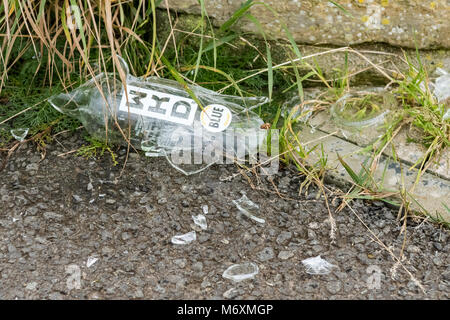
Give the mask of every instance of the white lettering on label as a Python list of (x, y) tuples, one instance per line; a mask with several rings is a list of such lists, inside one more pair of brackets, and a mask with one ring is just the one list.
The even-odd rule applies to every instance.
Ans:
[(230, 110), (226, 107), (222, 105), (218, 104), (212, 104), (205, 107), (202, 111), (200, 115), (200, 119), (202, 126), (206, 129), (211, 132), (219, 132), (223, 131), (230, 125), (232, 118), (232, 114)]
[(164, 93), (149, 89), (129, 85), (127, 86), (128, 98), (128, 102), (125, 94), (123, 94), (120, 104), (119, 109), (121, 111), (144, 116), (147, 117), (159, 119), (185, 125), (192, 125), (198, 105), (194, 100), (187, 98), (180, 97), (175, 95)]

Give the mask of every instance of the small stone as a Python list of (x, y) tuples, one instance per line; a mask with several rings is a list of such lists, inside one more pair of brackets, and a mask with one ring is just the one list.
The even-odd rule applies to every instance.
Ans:
[(203, 268), (203, 264), (201, 262), (197, 262), (192, 265), (192, 270), (196, 272), (202, 272)]
[(182, 277), (180, 275), (172, 274), (170, 276), (169, 274), (166, 278), (170, 283), (175, 284), (181, 280), (182, 280)]
[(311, 239), (315, 239), (317, 238), (316, 234), (312, 229), (308, 229), (308, 238)]
[(166, 291), (164, 287), (161, 287), (158, 283), (154, 289), (154, 291), (155, 291), (159, 293), (164, 294)]
[(319, 254), (324, 251), (324, 248), (320, 245), (314, 245), (312, 248), (312, 249), (315, 254)]
[(187, 260), (184, 258), (180, 259), (176, 259), (174, 260), (174, 264), (181, 268), (184, 268), (186, 265)]
[(154, 211), (155, 208), (150, 204), (146, 205), (144, 207), (147, 213), (152, 213), (150, 212)]
[(308, 226), (309, 228), (314, 230), (319, 229), (319, 223), (315, 222), (310, 222)]
[(386, 210), (385, 212), (384, 210), (384, 215), (386, 219), (390, 220), (394, 220), (395, 218), (391, 211), (390, 210)]
[(116, 203), (116, 200), (112, 199), (108, 198), (110, 199), (106, 199), (105, 203), (106, 201), (106, 204), (112, 204)]
[(144, 298), (144, 296), (143, 291), (139, 288), (137, 289), (136, 290), (134, 294), (134, 298)]
[(63, 300), (63, 298), (61, 294), (57, 292), (52, 292), (54, 293), (50, 293), (49, 298), (51, 300)]
[(113, 253), (115, 251), (110, 247), (103, 247), (102, 250), (102, 254), (104, 255), (108, 255)]
[(279, 255), (277, 256), (282, 260), (286, 260), (294, 256), (294, 253), (290, 251), (280, 251)]
[(382, 207), (384, 206), (384, 202), (376, 200), (374, 202), (373, 200), (373, 205), (374, 205), (378, 207)]
[(93, 190), (93, 186), (91, 182), (90, 181), (87, 185), (87, 191), (89, 191)]
[(264, 262), (270, 260), (274, 258), (274, 251), (272, 247), (267, 247), (258, 253), (258, 259), (262, 262)]
[(47, 240), (39, 236), (38, 235), (35, 239), (38, 243), (45, 244), (49, 243), (48, 242)]
[(311, 200), (316, 199), (317, 193), (313, 191), (314, 192), (311, 192), (306, 195), (306, 199), (309, 200)]
[(331, 281), (327, 283), (326, 287), (329, 293), (333, 294), (337, 294), (341, 289), (342, 286), (341, 281), (335, 280), (337, 281)]
[(441, 257), (437, 256), (432, 259), (433, 263), (437, 266), (441, 266), (443, 265), (443, 261)]
[(223, 297), (226, 299), (231, 299), (235, 298), (238, 294), (238, 290), (234, 289), (236, 288), (232, 288), (228, 290), (223, 293)]
[(63, 219), (63, 215), (53, 212), (48, 211), (43, 214), (44, 218), (50, 220), (61, 221)]
[(414, 245), (409, 245), (407, 248), (407, 252), (412, 253), (420, 253), (421, 251), (422, 250), (418, 247)]
[(290, 184), (291, 179), (289, 179), (291, 178), (287, 176), (285, 177), (284, 177), (280, 179), (280, 183), (279, 184), (280, 188), (288, 188)]
[(73, 197), (74, 201), (78, 203), (83, 201), (83, 199), (78, 195), (75, 194), (71, 197)]
[(130, 160), (138, 160), (140, 156), (138, 156), (140, 155), (136, 153), (132, 153), (130, 152), (128, 156)]
[(27, 165), (25, 169), (27, 171), (34, 172), (32, 171), (37, 171), (39, 167), (38, 163), (31, 163)]
[(128, 232), (124, 232), (121, 234), (122, 240), (123, 240), (125, 241), (131, 238), (131, 236)]
[(292, 237), (292, 233), (291, 232), (283, 231), (283, 233), (282, 231), (278, 237), (277, 236), (276, 242), (281, 245), (283, 245), (287, 243)]
[(36, 290), (37, 286), (37, 282), (30, 282), (32, 283), (28, 283), (26, 287), (26, 290), (30, 290), (31, 291)]
[(163, 197), (164, 198), (159, 198), (157, 202), (159, 203), (157, 204), (163, 204), (167, 203), (167, 199)]
[(448, 267), (447, 271), (445, 271), (442, 275), (443, 279), (447, 280), (445, 281), (450, 281), (450, 270)]
[[(103, 295), (99, 292), (93, 292), (88, 295), (89, 300), (104, 300)], [(107, 291), (108, 293), (108, 288)]]
[(188, 208), (190, 204), (189, 205), (189, 201), (185, 200), (184, 199), (181, 203), (181, 204), (184, 208)]

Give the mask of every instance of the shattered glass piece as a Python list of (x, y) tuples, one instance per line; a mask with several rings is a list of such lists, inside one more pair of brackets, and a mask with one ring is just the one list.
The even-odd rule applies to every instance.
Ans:
[(330, 273), (332, 268), (337, 267), (323, 259), (319, 256), (315, 257), (313, 257), (302, 260), (302, 264), (306, 267), (306, 271), (308, 274), (317, 275), (325, 275)]
[(237, 292), (238, 292), (237, 289), (233, 288), (231, 288), (229, 289), (223, 293), (223, 297), (226, 299), (231, 299), (236, 296)]
[[(205, 165), (206, 164), (176, 164), (171, 160), (169, 155), (167, 153), (165, 156), (167, 161), (173, 168), (187, 176), (197, 174), (205, 170), (217, 162), (218, 161), (212, 162), (211, 162)], [(185, 168), (188, 167), (190, 168)]]
[(437, 99), (439, 103), (444, 103), (443, 107), (445, 112), (443, 116), (443, 120), (450, 120), (450, 73), (448, 73), (444, 70), (438, 67), (436, 71), (437, 71), (440, 76), (436, 79), (434, 87), (434, 94)]
[(174, 236), (172, 237), (171, 242), (174, 244), (187, 244), (191, 242), (196, 240), (196, 232), (194, 231), (193, 231), (186, 233), (186, 234)]
[(86, 265), (88, 268), (95, 264), (98, 260), (98, 258), (96, 257), (89, 257), (86, 263)]
[(233, 280), (233, 281), (237, 282), (245, 280), (254, 278), (254, 276), (258, 274), (259, 270), (258, 266), (255, 263), (251, 262), (246, 262), (248, 263), (239, 264), (235, 264), (231, 266), (225, 270), (222, 276), (227, 279)]
[(282, 111), (285, 116), (300, 122), (305, 123), (309, 120), (313, 113), (314, 109), (314, 100), (310, 101), (303, 102), (298, 95), (294, 95), (291, 99), (287, 100), (282, 106)]
[(206, 230), (207, 228), (207, 224), (206, 217), (204, 215), (200, 214), (196, 216), (193, 215), (192, 218), (195, 224), (201, 228), (202, 230)]
[(436, 79), (435, 83), (434, 94), (436, 97), (439, 103), (443, 102), (448, 98), (450, 98), (450, 73), (448, 73), (444, 70), (438, 67), (436, 71), (441, 75)]
[(232, 201), (242, 214), (259, 223), (264, 224), (265, 220), (254, 215), (255, 214), (259, 212), (259, 205), (258, 205), (253, 202), (245, 195), (243, 195), (240, 199), (236, 200), (232, 200)]
[(344, 95), (330, 108), (330, 113), (334, 122), (338, 125), (346, 128), (359, 129), (369, 127), (377, 127), (382, 125), (389, 114), (398, 107), (397, 102), (394, 95), (387, 91), (377, 88), (370, 88), (370, 90), (351, 92)]
[(208, 214), (209, 210), (208, 205), (203, 205), (202, 208), (202, 210), (205, 215)]
[(450, 107), (449, 107), (443, 117), (443, 120), (450, 120)]
[(22, 142), (28, 134), (29, 128), (18, 128), (14, 129), (11, 129), (10, 132), (13, 137), (18, 141)]

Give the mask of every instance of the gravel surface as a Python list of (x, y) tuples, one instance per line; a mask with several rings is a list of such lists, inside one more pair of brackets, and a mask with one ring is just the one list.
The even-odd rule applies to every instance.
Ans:
[[(387, 250), (376, 241), (357, 217), (355, 212), (372, 231), (395, 255), (399, 255), (404, 239), (400, 222), (396, 221), (397, 212), (377, 202), (373, 204), (358, 201), (353, 204), (354, 213), (347, 208), (334, 214), (337, 229), (335, 242), (330, 237), (330, 221), (323, 197), (316, 199), (316, 192), (312, 188), (307, 196), (298, 196), (300, 177), (285, 170), (274, 176), (273, 182), (286, 199), (280, 198), (268, 178), (249, 176), (251, 183), (232, 165), (213, 166), (199, 174), (187, 177), (173, 169), (164, 159), (140, 157), (131, 152), (124, 174), (118, 180), (125, 157), (125, 149), (118, 150), (119, 165), (113, 166), (108, 155), (97, 160), (78, 157), (73, 154), (57, 156), (81, 146), (84, 142), (79, 134), (62, 134), (48, 146), (44, 160), (31, 143), (22, 146), (13, 155), (0, 175), (0, 299), (448, 299), (450, 295), (450, 247), (447, 231), (427, 222), (408, 221), (402, 266), (395, 262)], [(255, 278), (235, 283), (221, 275), (230, 265), (252, 261), (258, 265), (259, 271)], [(259, 217), (266, 220), (261, 224), (241, 214), (232, 202), (244, 195), (260, 206)], [(319, 255), (334, 266), (328, 275), (309, 275), (301, 261)], [(196, 230), (196, 240), (186, 245), (171, 244), (171, 236), (184, 234)], [(205, 213), (208, 230), (203, 230), (194, 224), (191, 216)], [(333, 203), (329, 203), (333, 213), (340, 200)], [(425, 293), (417, 285), (417, 281), (423, 286)]]

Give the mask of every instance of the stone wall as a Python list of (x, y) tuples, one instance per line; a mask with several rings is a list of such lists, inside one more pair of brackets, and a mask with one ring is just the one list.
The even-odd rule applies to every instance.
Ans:
[[(250, 9), (251, 14), (259, 20), (267, 34), (275, 38), (285, 38), (285, 33), (281, 27), (284, 22), (297, 42), (303, 44), (344, 46), (366, 43), (382, 43), (409, 48), (429, 49), (444, 48), (450, 49), (450, 0), (336, 0), (335, 2), (341, 5), (345, 12), (326, 0), (263, 0), (264, 3), (272, 7), (276, 13), (272, 12), (263, 5), (257, 4)], [(206, 11), (218, 27), (225, 21), (240, 7), (244, 0), (205, 0)], [(197, 0), (163, 0), (159, 6), (164, 7), (167, 3), (170, 9), (191, 14), (200, 14), (200, 6)], [(258, 33), (256, 26), (251, 21), (243, 20), (239, 26), (242, 30)]]

